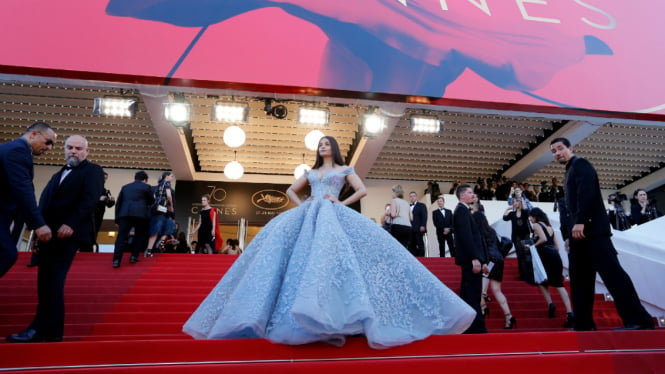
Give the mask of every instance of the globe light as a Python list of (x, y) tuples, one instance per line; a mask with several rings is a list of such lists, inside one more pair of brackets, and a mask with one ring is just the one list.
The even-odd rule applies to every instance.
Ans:
[(230, 162), (225, 166), (224, 171), (225, 176), (230, 179), (235, 180), (239, 179), (243, 176), (244, 172), (244, 169), (240, 163), (234, 160)]
[(303, 163), (297, 166), (294, 171), (294, 175), (295, 179), (297, 179), (301, 177), (307, 171), (311, 170), (311, 167), (308, 165)]
[(245, 143), (246, 137), (244, 130), (238, 126), (234, 125), (230, 126), (224, 131), (223, 140), (226, 145), (232, 148), (240, 147)]
[(305, 137), (305, 144), (307, 148), (308, 149), (313, 151), (317, 150), (319, 141), (320, 141), (323, 136), (325, 136), (324, 133), (319, 130), (311, 130)]

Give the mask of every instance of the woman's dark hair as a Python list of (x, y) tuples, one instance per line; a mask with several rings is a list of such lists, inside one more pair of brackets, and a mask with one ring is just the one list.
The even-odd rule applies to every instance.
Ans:
[(170, 171), (166, 171), (165, 173), (164, 171), (158, 181), (158, 183), (160, 183), (165, 180), (166, 177), (172, 174), (172, 172)]
[(542, 222), (546, 224), (547, 226), (551, 226), (550, 222), (547, 216), (543, 210), (537, 207), (532, 209), (529, 212), (529, 216), (534, 217), (537, 223), (538, 222)]
[(644, 191), (646, 194), (647, 192), (646, 190), (642, 188), (639, 188), (635, 190), (633, 194), (633, 198), (636, 198), (638, 193), (642, 191)]
[(320, 140), (325, 139), (329, 140), (331, 147), (331, 151), (332, 155), (333, 163), (339, 165), (346, 165), (341, 155), (341, 151), (340, 150), (339, 145), (335, 138), (331, 136), (323, 136), (319, 141), (317, 145), (316, 161), (312, 169), (316, 169), (323, 165), (323, 159), (320, 155), (318, 151), (318, 145), (322, 141)]

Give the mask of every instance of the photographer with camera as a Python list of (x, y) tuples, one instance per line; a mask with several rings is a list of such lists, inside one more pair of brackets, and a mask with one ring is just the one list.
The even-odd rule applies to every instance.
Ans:
[(609, 217), (611, 226), (616, 230), (620, 231), (624, 231), (630, 228), (632, 224), (630, 217), (626, 214), (626, 210), (624, 209), (623, 204), (627, 200), (627, 196), (617, 191), (618, 192), (608, 195), (608, 203), (612, 205), (615, 208), (612, 210), (608, 210), (608, 217)]
[(646, 190), (642, 189), (638, 189), (634, 192), (633, 199), (633, 203), (631, 206), (631, 218), (635, 224), (639, 225), (652, 220), (661, 216), (662, 214), (657, 210), (656, 206), (656, 202), (653, 200), (648, 200), (648, 196)]
[(513, 204), (513, 199), (520, 200), (521, 200), (525, 209), (529, 210), (533, 209), (533, 206), (531, 202), (527, 197), (522, 189), (522, 187), (518, 185), (519, 186), (511, 187), (510, 193), (509, 197), (507, 201), (508, 205), (512, 206)]

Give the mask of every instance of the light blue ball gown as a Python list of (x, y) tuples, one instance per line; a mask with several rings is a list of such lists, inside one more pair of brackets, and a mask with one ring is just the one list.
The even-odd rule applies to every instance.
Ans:
[(377, 349), (406, 344), (436, 334), (458, 334), (467, 329), (476, 315), (475, 311), (432, 274), (400, 244), (379, 225), (348, 207), (323, 199), (326, 194), (339, 195), (347, 176), (355, 172), (349, 167), (344, 170), (332, 170), (320, 178), (315, 169), (307, 174), (313, 199), (274, 218), (262, 229), (184, 325), (183, 332), (200, 339), (251, 338), (265, 338), (273, 342), (293, 345), (321, 341), (340, 346), (344, 344), (346, 336), (362, 334), (366, 336), (369, 346)]

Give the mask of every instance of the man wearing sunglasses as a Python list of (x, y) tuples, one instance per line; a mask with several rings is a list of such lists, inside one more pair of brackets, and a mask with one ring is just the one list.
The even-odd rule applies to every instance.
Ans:
[(33, 182), (33, 156), (42, 154), (52, 149), (57, 136), (51, 127), (43, 122), (37, 122), (30, 126), (22, 136), (15, 140), (0, 145), (0, 278), (13, 266), (17, 259), (17, 234), (25, 221), (29, 229), (33, 229), (39, 241), (44, 242), (49, 241), (52, 235), (50, 229), (46, 224), (37, 206)]

